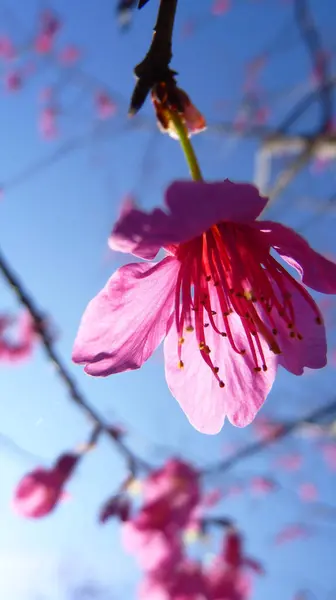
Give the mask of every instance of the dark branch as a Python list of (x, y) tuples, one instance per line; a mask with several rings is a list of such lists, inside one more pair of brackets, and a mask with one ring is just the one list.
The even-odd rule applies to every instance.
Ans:
[(135, 67), (134, 72), (137, 78), (137, 82), (132, 95), (129, 112), (132, 115), (138, 112), (144, 103), (148, 94), (155, 84), (168, 81), (173, 77), (176, 73), (169, 68), (170, 62), (172, 58), (172, 38), (177, 4), (177, 0), (160, 0), (160, 5), (151, 45), (147, 54), (143, 61)]
[(127, 463), (129, 469), (132, 471), (138, 467), (146, 470), (150, 470), (151, 466), (130, 451), (121, 438), (120, 434), (117, 429), (106, 423), (94, 409), (89, 404), (79, 389), (76, 382), (67, 369), (65, 364), (56, 351), (53, 339), (45, 326), (45, 315), (37, 306), (17, 276), (11, 268), (2, 254), (0, 249), (0, 272), (13, 291), (19, 301), (29, 312), (32, 318), (46, 355), (53, 366), (61, 382), (67, 390), (70, 398), (86, 415), (90, 421), (94, 426), (91, 442), (96, 442), (100, 432), (104, 432), (112, 440)]
[(269, 438), (249, 444), (243, 448), (234, 455), (218, 463), (205, 468), (202, 472), (202, 476), (214, 475), (228, 471), (244, 460), (252, 457), (268, 448), (279, 440), (284, 438), (298, 430), (304, 423), (317, 423), (330, 416), (334, 416), (336, 413), (336, 399), (320, 408), (317, 409), (301, 419), (294, 420), (287, 423), (277, 431)]
[(320, 93), (322, 114), (320, 131), (326, 131), (332, 119), (332, 96), (330, 86), (328, 85), (329, 75), (328, 60), (325, 54), (318, 30), (315, 25), (307, 5), (307, 0), (295, 0), (294, 9), (296, 21), (304, 42), (310, 55), (312, 63), (313, 69), (319, 71), (318, 74), (321, 80)]

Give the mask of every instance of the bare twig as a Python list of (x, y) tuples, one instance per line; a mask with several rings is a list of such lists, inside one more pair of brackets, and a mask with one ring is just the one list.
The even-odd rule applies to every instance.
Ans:
[(249, 444), (244, 447), (231, 457), (217, 463), (204, 468), (202, 471), (202, 476), (214, 475), (228, 471), (244, 460), (252, 457), (268, 448), (275, 443), (298, 430), (306, 423), (317, 423), (327, 417), (336, 415), (336, 398), (324, 406), (313, 411), (309, 414), (302, 418), (291, 421), (285, 424), (272, 434), (272, 436), (266, 439)]
[(126, 446), (117, 430), (103, 420), (98, 413), (90, 405), (82, 393), (79, 389), (75, 380), (70, 373), (56, 350), (54, 341), (45, 326), (45, 315), (36, 305), (34, 301), (8, 263), (0, 250), (0, 272), (16, 296), (19, 301), (29, 312), (33, 320), (47, 358), (53, 366), (61, 382), (66, 389), (71, 400), (83, 411), (94, 426), (93, 432), (91, 438), (91, 442), (96, 442), (99, 435), (103, 432), (111, 439), (127, 463), (128, 467), (132, 472), (138, 468), (149, 471), (151, 467), (148, 463), (137, 456)]
[(311, 15), (308, 9), (307, 0), (296, 0), (294, 6), (295, 18), (305, 44), (311, 57), (313, 69), (317, 71), (322, 84), (320, 88), (321, 104), (322, 114), (320, 130), (325, 131), (327, 130), (332, 118), (332, 97), (330, 88), (327, 84), (329, 79), (328, 66), (328, 62), (322, 44), (319, 33), (315, 25)]

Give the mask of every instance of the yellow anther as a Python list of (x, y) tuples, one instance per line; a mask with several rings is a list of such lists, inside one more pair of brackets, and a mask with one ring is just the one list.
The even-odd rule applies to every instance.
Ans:
[(204, 350), (205, 346), (205, 343), (204, 342), (200, 342), (199, 347), (200, 350)]
[(184, 364), (182, 360), (180, 360), (178, 364), (179, 369), (183, 369), (184, 368)]
[(179, 344), (182, 345), (185, 341), (185, 340), (182, 336), (179, 340)]
[(192, 332), (194, 331), (194, 327), (190, 325), (186, 327), (186, 332)]

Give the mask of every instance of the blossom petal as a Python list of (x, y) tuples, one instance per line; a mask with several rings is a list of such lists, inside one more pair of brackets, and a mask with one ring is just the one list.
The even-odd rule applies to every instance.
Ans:
[(332, 294), (336, 293), (336, 264), (326, 258), (311, 248), (307, 241), (298, 234), (292, 229), (281, 224), (267, 221), (260, 221), (253, 226), (259, 228), (267, 237), (268, 243), (281, 255), (284, 260), (298, 271), (304, 284), (317, 291), (328, 294)]
[(305, 300), (300, 292), (286, 281), (286, 286), (291, 295), (291, 301), (294, 309), (295, 317), (295, 331), (302, 335), (302, 340), (290, 337), (291, 331), (286, 326), (284, 322), (279, 316), (273, 315), (276, 326), (278, 330), (278, 339), (281, 350), (281, 354), (279, 357), (279, 363), (288, 371), (296, 375), (301, 375), (304, 371), (304, 367), (315, 369), (323, 368), (326, 364), (327, 360), (327, 348), (325, 327), (323, 323), (317, 324), (316, 319), (319, 310), (315, 302), (311, 298), (312, 306)]
[(139, 368), (151, 355), (160, 343), (166, 332), (167, 322), (173, 309), (175, 281), (179, 265), (175, 259), (168, 257), (158, 263), (137, 263), (124, 266), (116, 271), (103, 289), (89, 304), (83, 316), (74, 346), (73, 357), (74, 362), (86, 365), (85, 370), (88, 374), (96, 376), (107, 376), (111, 374)]
[(236, 183), (226, 180), (221, 182), (211, 183), (200, 181), (176, 181), (169, 186), (165, 196), (166, 212), (158, 208), (147, 214), (134, 206), (123, 211), (112, 232), (109, 242), (110, 248), (128, 252), (145, 259), (153, 259), (160, 248), (174, 244), (188, 241), (201, 234), (215, 224), (222, 221), (249, 223), (255, 220), (267, 204), (267, 198), (260, 196), (257, 188), (250, 184)]
[[(270, 352), (266, 343), (260, 338), (268, 368), (266, 372), (254, 373), (254, 364), (239, 317), (234, 314), (230, 314), (230, 324), (238, 347), (246, 349), (245, 355), (237, 354), (232, 348), (228, 340), (215, 333), (211, 326), (207, 327), (206, 344), (211, 348), (211, 358), (214, 365), (219, 367), (219, 375), (225, 383), (225, 387), (221, 388), (210, 368), (203, 360), (194, 333), (187, 333), (182, 348), (183, 369), (178, 369), (178, 335), (174, 323), (166, 338), (164, 347), (165, 357), (165, 372), (168, 385), (173, 395), (177, 400), (193, 426), (202, 433), (215, 434), (221, 430), (226, 416), (233, 425), (243, 427), (252, 422), (256, 414), (264, 402), (272, 386), (275, 376), (277, 364), (277, 357)], [(217, 317), (221, 314), (216, 295), (211, 300), (211, 305), (217, 313)], [(218, 321), (218, 326), (224, 328), (223, 324)]]

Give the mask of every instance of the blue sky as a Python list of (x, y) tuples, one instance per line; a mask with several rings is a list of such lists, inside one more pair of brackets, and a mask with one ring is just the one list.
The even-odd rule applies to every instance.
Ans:
[[(115, 255), (107, 249), (107, 238), (124, 194), (133, 193), (145, 208), (160, 204), (164, 188), (172, 179), (189, 177), (178, 144), (156, 131), (151, 106), (147, 103), (137, 122), (144, 125), (139, 131), (127, 118), (127, 107), (134, 82), (131, 69), (146, 53), (158, 3), (154, 0), (137, 14), (130, 31), (120, 33), (114, 17), (114, 1), (102, 0), (98, 3), (55, 0), (52, 5), (64, 22), (56, 47), (74, 43), (83, 50), (83, 60), (69, 73), (52, 59), (41, 60), (18, 94), (1, 93), (0, 130), (0, 180), (5, 192), (0, 207), (0, 237), (2, 250), (40, 306), (52, 319), (59, 331), (58, 348), (88, 399), (108, 419), (127, 424), (131, 446), (158, 463), (168, 455), (167, 448), (201, 465), (221, 459), (228, 442), (240, 446), (253, 439), (252, 427), (241, 431), (227, 424), (218, 437), (203, 436), (192, 429), (165, 385), (161, 350), (139, 371), (102, 380), (89, 378), (69, 360), (81, 313), (115, 268), (126, 262), (124, 256)], [(116, 490), (126, 471), (110, 443), (102, 440), (96, 451), (87, 457), (69, 487), (70, 498), (49, 518), (36, 522), (25, 521), (14, 515), (9, 507), (13, 488), (21, 476), (35, 465), (52, 461), (60, 452), (86, 440), (88, 422), (69, 401), (40, 348), (30, 361), (18, 367), (1, 366), (0, 437), (0, 596), (9, 600), (32, 600), (39, 591), (51, 600), (63, 600), (65, 585), (91, 578), (110, 585), (114, 598), (134, 598), (138, 573), (133, 558), (122, 553), (116, 524), (97, 527), (97, 511), (104, 500)], [(211, 124), (233, 121), (242, 98), (242, 84), (246, 62), (266, 52), (266, 65), (260, 80), (270, 112), (269, 126), (276, 126), (290, 107), (312, 87), (309, 58), (293, 22), (292, 3), (279, 0), (232, 0), (232, 10), (217, 19), (210, 15), (211, 0), (179, 0), (173, 66), (179, 73), (179, 81)], [(222, 502), (217, 512), (235, 517), (245, 534), (248, 553), (265, 563), (266, 575), (257, 582), (256, 599), (290, 600), (297, 588), (310, 588), (317, 598), (326, 598), (336, 586), (333, 561), (335, 520), (317, 515), (313, 506), (302, 505), (296, 494), (298, 483), (310, 480), (318, 485), (323, 503), (335, 504), (335, 475), (326, 469), (316, 444), (296, 436), (275, 447), (273, 451), (242, 463), (240, 468), (205, 484), (224, 486), (236, 480), (246, 482), (251, 475), (273, 473), (285, 489), (264, 499), (254, 501), (248, 493)], [(309, 216), (317, 215), (305, 232), (312, 245), (324, 253), (336, 255), (335, 212), (315, 212), (335, 191), (335, 163), (316, 176), (308, 166), (282, 196), (267, 215), (299, 228)], [(252, 181), (258, 140), (233, 138), (211, 131), (195, 139), (195, 147), (206, 178)], [(322, 372), (295, 379), (282, 371), (261, 413), (288, 419), (305, 413), (331, 398), (335, 387), (335, 367), (329, 366)], [(39, 10), (47, 5), (42, 1), (0, 2), (1, 27), (22, 50), (22, 63), (29, 59), (29, 50)], [(41, 89), (54, 85), (60, 114), (60, 134), (58, 140), (48, 142), (40, 138), (37, 126)], [(310, 5), (327, 47), (332, 49), (336, 9), (332, 0), (313, 0)], [(284, 524), (298, 521), (311, 524), (312, 538), (275, 549), (271, 539)], [(97, 89), (106, 89), (118, 102), (118, 116), (100, 125), (94, 115), (93, 96)], [(274, 473), (273, 457), (292, 450), (304, 453), (303, 467), (298, 474)], [(293, 130), (313, 130), (319, 116), (318, 107), (313, 105)], [(0, 312), (18, 310), (13, 294), (0, 282)], [(185, 22), (193, 19), (196, 33), (185, 39), (182, 34)], [(286, 159), (274, 161), (272, 177), (277, 173)], [(332, 327), (329, 334), (331, 348), (336, 342)]]

